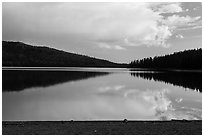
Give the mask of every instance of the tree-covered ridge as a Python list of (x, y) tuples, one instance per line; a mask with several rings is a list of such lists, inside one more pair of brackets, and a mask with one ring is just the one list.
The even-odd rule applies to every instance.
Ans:
[(153, 58), (151, 57), (138, 60), (136, 60), (132, 61), (129, 65), (129, 67), (134, 68), (147, 68), (164, 69), (198, 69), (202, 69), (202, 50), (201, 48), (199, 49), (187, 50), (179, 52), (175, 52), (175, 53), (163, 56), (157, 56)]
[(55, 49), (53, 48), (45, 47), (33, 46), (25, 44), (21, 42), (17, 42), (3, 41), (2, 44), (2, 66), (11, 67), (123, 67), (127, 64), (119, 64), (115, 63), (105, 60), (101, 59), (97, 59), (93, 57), (71, 53), (60, 50)]

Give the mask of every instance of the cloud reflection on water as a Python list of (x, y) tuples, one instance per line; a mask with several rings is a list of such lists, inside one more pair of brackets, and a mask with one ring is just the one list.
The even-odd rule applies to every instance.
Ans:
[[(183, 119), (193, 120), (202, 119), (202, 115), (201, 112), (202, 110), (195, 108), (184, 108), (178, 105), (178, 103), (182, 102), (184, 100), (181, 98), (176, 98), (174, 102), (169, 96), (171, 92), (169, 89), (165, 88), (157, 90), (152, 90), (148, 89), (143, 91), (138, 89), (129, 89), (124, 86), (126, 85), (114, 85), (116, 86), (112, 86), (100, 87), (99, 86), (97, 95), (110, 96), (116, 98), (123, 98), (128, 102), (132, 102), (136, 106), (138, 106), (134, 108), (142, 108), (147, 111), (145, 112), (151, 114), (153, 114), (157, 120), (165, 120), (178, 119), (182, 120)], [(123, 106), (122, 104), (121, 107)]]
[[(62, 72), (52, 71), (46, 72), (42, 71), (38, 72), (29, 71), (23, 72), (16, 72), (11, 73), (4, 70), (4, 88), (8, 88), (14, 90), (18, 89), (22, 92), (3, 92), (2, 100), (3, 114), (3, 120), (68, 120), (72, 119), (77, 120), (119, 120), (123, 119), (134, 120), (159, 120), (182, 119), (202, 119), (202, 92), (195, 92), (191, 89), (187, 89), (187, 93), (183, 88), (169, 84), (165, 84), (164, 82), (151, 80), (146, 80), (143, 78), (130, 76), (129, 73), (110, 73), (76, 72)], [(33, 78), (37, 78), (34, 81)]]

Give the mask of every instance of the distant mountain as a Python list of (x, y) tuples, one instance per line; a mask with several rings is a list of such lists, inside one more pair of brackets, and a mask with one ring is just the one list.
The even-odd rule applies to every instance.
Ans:
[(145, 58), (140, 60), (136, 60), (132, 61), (129, 65), (130, 68), (143, 68), (160, 69), (185, 69), (190, 70), (195, 69), (202, 70), (202, 50), (201, 48), (199, 49), (187, 50), (179, 52), (176, 52), (172, 54), (163, 56), (157, 56), (153, 58), (149, 57), (150, 58)]
[(99, 59), (92, 57), (71, 53), (56, 49), (47, 47), (34, 46), (19, 42), (2, 41), (2, 66), (5, 67), (125, 67), (128, 65), (126, 64), (119, 64), (108, 61), (107, 60)]

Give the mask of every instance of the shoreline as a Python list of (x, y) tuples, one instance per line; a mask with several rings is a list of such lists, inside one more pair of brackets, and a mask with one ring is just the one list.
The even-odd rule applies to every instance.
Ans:
[(202, 135), (202, 120), (182, 120), (160, 121), (127, 121), (122, 121), (2, 121), (2, 135)]
[(49, 66), (45, 67), (41, 66), (36, 67), (36, 66), (27, 67), (11, 66), (2, 66), (2, 69), (16, 69), (16, 70), (20, 69), (18, 70), (23, 69), (35, 69), (33, 70), (38, 69), (126, 69), (132, 71), (142, 71), (140, 70), (147, 71), (152, 71), (150, 70), (155, 71), (202, 71), (202, 69), (187, 69), (171, 68), (140, 68), (124, 67), (100, 67), (102, 66), (98, 67), (97, 66), (93, 67), (88, 67), (90, 66), (85, 67), (81, 66), (80, 68), (80, 66), (76, 67), (78, 66), (74, 67), (55, 67)]

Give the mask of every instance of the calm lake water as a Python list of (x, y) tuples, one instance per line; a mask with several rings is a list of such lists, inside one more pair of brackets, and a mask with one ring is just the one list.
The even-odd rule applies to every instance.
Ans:
[(61, 69), (15, 70), (2, 70), (2, 86), (3, 90), (2, 99), (2, 119), (5, 120), (83, 120), (121, 120), (125, 119), (132, 120), (159, 120), (182, 119), (195, 120), (202, 119), (202, 72), (166, 71), (145, 71), (137, 70), (131, 71), (127, 69), (89, 69), (72, 68), (68, 69)]

